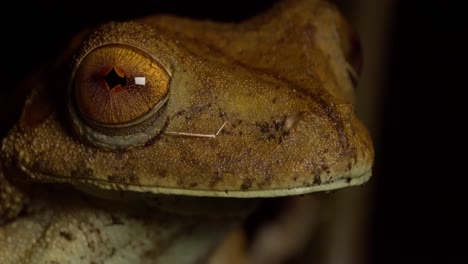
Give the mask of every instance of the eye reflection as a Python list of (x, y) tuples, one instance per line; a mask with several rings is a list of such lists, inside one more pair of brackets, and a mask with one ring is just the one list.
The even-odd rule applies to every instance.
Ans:
[(145, 85), (146, 83), (146, 78), (144, 77), (135, 77), (135, 84), (140, 85)]

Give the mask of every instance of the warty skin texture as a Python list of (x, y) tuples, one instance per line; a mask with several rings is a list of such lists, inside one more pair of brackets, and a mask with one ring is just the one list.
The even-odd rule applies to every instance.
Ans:
[[(126, 150), (112, 150), (92, 145), (72, 133), (62, 102), (51, 101), (53, 96), (33, 96), (39, 94), (60, 94), (67, 89), (67, 79), (59, 80), (52, 85), (39, 87), (25, 107), (22, 119), (26, 120), (43, 104), (53, 105), (51, 109), (32, 125), (24, 121), (14, 128), (3, 142), (2, 151), (6, 164), (18, 166), (33, 179), (96, 185), (102, 188), (204, 196), (224, 196), (247, 197), (290, 195), (337, 188), (364, 183), (370, 176), (373, 157), (372, 143), (367, 131), (353, 112), (352, 81), (349, 64), (346, 60), (352, 50), (353, 34), (348, 32), (348, 26), (333, 6), (319, 1), (292, 1), (279, 5), (263, 15), (239, 24), (219, 24), (195, 21), (168, 16), (149, 17), (137, 22), (108, 24), (95, 30), (82, 46), (75, 59), (75, 65), (94, 48), (111, 43), (118, 43), (138, 47), (155, 57), (171, 76), (168, 102), (156, 120), (159, 135), (147, 140), (146, 145)], [(176, 132), (209, 134), (216, 132), (224, 122), (228, 123), (215, 139), (198, 138), (168, 135), (163, 132)], [(123, 136), (134, 132), (124, 131)]]

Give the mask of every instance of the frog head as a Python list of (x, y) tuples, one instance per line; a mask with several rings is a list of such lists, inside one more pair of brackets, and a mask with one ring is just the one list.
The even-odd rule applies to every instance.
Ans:
[(137, 22), (113, 23), (97, 28), (82, 41), (73, 58), (64, 59), (69, 68), (59, 65), (47, 85), (36, 85), (26, 102), (20, 122), (3, 142), (2, 152), (7, 164), (17, 166), (34, 180), (65, 182), (78, 185), (87, 185), (105, 189), (196, 196), (237, 197), (264, 197), (294, 195), (339, 188), (363, 183), (370, 177), (373, 154), (372, 143), (367, 131), (354, 113), (350, 69), (345, 48), (349, 45), (340, 23), (329, 25), (326, 12), (308, 22), (305, 15), (297, 16), (294, 9), (282, 14), (299, 20), (295, 27), (281, 28), (276, 20), (260, 23), (259, 17), (239, 25), (194, 21), (172, 17), (149, 17)]

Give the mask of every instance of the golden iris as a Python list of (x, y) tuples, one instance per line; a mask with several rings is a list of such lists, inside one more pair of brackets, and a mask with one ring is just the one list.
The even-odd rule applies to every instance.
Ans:
[(144, 52), (131, 46), (113, 44), (99, 47), (88, 53), (80, 63), (76, 71), (73, 82), (76, 105), (82, 117), (91, 122), (104, 125), (117, 125), (132, 122), (149, 112), (162, 100), (167, 96), (169, 87), (170, 77), (165, 69), (153, 58)]

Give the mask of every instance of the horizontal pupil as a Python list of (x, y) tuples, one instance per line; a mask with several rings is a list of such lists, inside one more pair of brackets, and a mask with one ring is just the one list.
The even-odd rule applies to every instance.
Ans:
[(112, 69), (104, 78), (110, 90), (111, 90), (119, 85), (123, 88), (126, 84), (127, 86), (127, 78), (126, 80), (125, 76), (120, 76), (116, 71), (114, 67)]

